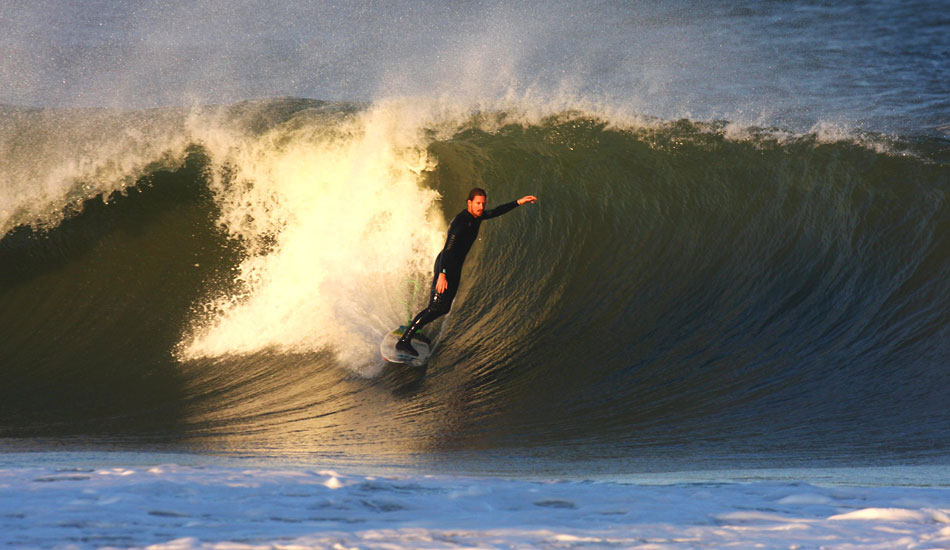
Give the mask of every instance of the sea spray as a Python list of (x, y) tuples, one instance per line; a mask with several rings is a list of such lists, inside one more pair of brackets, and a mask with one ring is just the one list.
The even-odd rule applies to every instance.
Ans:
[(0, 200), (0, 237), (21, 224), (43, 229), (53, 227), (82, 208), (83, 201), (97, 197), (107, 200), (116, 192), (124, 192), (142, 177), (160, 169), (174, 169), (181, 166), (190, 138), (182, 131), (187, 110), (177, 109), (133, 111), (90, 109), (0, 109)]

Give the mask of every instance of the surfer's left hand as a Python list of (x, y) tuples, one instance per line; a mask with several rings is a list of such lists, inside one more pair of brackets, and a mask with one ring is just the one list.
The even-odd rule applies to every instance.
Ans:
[(517, 200), (517, 205), (522, 205), (529, 202), (533, 204), (534, 203), (538, 200), (536, 196), (531, 195), (527, 195)]

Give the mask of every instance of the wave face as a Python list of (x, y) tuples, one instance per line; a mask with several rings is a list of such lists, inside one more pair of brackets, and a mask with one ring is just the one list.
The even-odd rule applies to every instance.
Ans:
[[(301, 454), (383, 464), (430, 462), (447, 455), (480, 460), (530, 456), (569, 461), (639, 461), (661, 468), (679, 461), (748, 460), (803, 462), (946, 456), (950, 422), (946, 364), (950, 363), (950, 180), (946, 140), (794, 134), (715, 123), (629, 119), (572, 111), (532, 115), (513, 109), (461, 113), (439, 106), (395, 102), (353, 105), (286, 99), (186, 112), (18, 112), (36, 155), (22, 154), (6, 174), (60, 174), (3, 196), (1, 256), (0, 431), (7, 441), (73, 435), (104, 438), (116, 445), (164, 444), (213, 452)], [(454, 311), (432, 331), (440, 341), (426, 370), (387, 368), (376, 351), (380, 337), (422, 307), (434, 256), (471, 186), (488, 188), (490, 205), (535, 193), (541, 201), (485, 223), (467, 262)], [(57, 144), (68, 131), (49, 131), (49, 119), (68, 120), (67, 129), (114, 127), (125, 137), (85, 142), (81, 154)]]

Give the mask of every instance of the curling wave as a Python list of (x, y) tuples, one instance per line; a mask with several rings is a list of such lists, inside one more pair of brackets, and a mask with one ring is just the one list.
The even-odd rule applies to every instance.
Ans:
[[(40, 165), (17, 165), (6, 175), (21, 186), (3, 196), (5, 237), (0, 241), (3, 317), (0, 434), (16, 436), (98, 432), (123, 441), (144, 437), (207, 448), (299, 452), (396, 462), (447, 452), (492, 452), (515, 447), (561, 456), (757, 454), (769, 449), (802, 458), (943, 452), (950, 426), (945, 370), (950, 356), (950, 177), (945, 140), (832, 135), (825, 129), (802, 135), (697, 121), (619, 120), (580, 111), (535, 115), (501, 110), (462, 114), (404, 103), (350, 105), (283, 99), (191, 112), (97, 117), (97, 123), (148, 136), (147, 145), (85, 147), (38, 191), (13, 176), (48, 172)], [(422, 306), (432, 259), (470, 186), (488, 188), (490, 204), (534, 193), (541, 202), (486, 224), (464, 270), (463, 285), (427, 371), (411, 373), (386, 367), (375, 351), (380, 336)], [(19, 114), (42, 158), (54, 157), (44, 114)]]

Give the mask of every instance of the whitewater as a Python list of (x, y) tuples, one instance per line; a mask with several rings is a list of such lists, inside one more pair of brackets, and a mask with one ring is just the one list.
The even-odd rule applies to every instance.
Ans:
[(821, 486), (764, 481), (724, 483), (700, 476), (643, 477), (635, 482), (528, 481), (419, 475), (359, 476), (323, 470), (168, 464), (114, 466), (114, 455), (99, 467), (6, 467), (0, 475), (0, 519), (5, 547), (190, 549), (347, 548), (376, 549), (487, 548), (818, 548), (946, 548), (950, 541), (950, 521), (946, 488)]
[[(0, 548), (613, 548), (950, 549), (950, 135), (950, 25), (941, 2), (784, 3), (400, 2), (354, 4), (13, 2), (0, 5), (0, 262)], [(484, 224), (468, 259), (453, 312), (430, 328), (436, 350), (424, 369), (396, 369), (378, 357), (379, 338), (420, 310), (448, 224), (474, 186), (487, 188), (489, 207), (532, 193), (540, 202)]]

